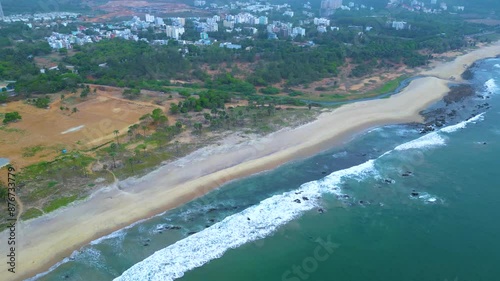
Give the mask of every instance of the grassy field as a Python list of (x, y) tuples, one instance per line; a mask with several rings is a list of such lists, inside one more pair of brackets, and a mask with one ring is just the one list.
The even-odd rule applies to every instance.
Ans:
[[(312, 120), (320, 113), (317, 109), (309, 110), (305, 107), (276, 106), (270, 109), (270, 105), (248, 106), (247, 102), (237, 99), (226, 105), (228, 117), (241, 119), (225, 119), (221, 125), (214, 127), (203, 117), (211, 111), (182, 113), (175, 115), (168, 114), (167, 105), (182, 99), (175, 91), (187, 89), (172, 87), (171, 93), (145, 92), (141, 99), (130, 101), (122, 99), (120, 89), (106, 89), (83, 101), (77, 96), (65, 96), (64, 105), (79, 106), (80, 112), (71, 115), (58, 109), (60, 95), (54, 95), (51, 109), (38, 109), (19, 101), (14, 106), (18, 109), (22, 109), (23, 119), (18, 123), (0, 127), (6, 143), (21, 134), (32, 138), (22, 138), (26, 142), (12, 141), (9, 145), (18, 147), (17, 152), (8, 151), (7, 158), (15, 156), (29, 164), (19, 166), (17, 196), (24, 204), (24, 211), (21, 215), (22, 220), (32, 219), (66, 206), (72, 202), (85, 198), (92, 192), (99, 188), (129, 177), (143, 175), (153, 170), (163, 162), (176, 159), (204, 146), (214, 143), (231, 131), (238, 131), (251, 134), (266, 134), (284, 127), (300, 125)], [(168, 116), (170, 126), (143, 125), (133, 134), (127, 134), (127, 130), (120, 130), (119, 135), (114, 134), (115, 126), (109, 113), (115, 113), (119, 122), (124, 122), (119, 127), (128, 126), (137, 123), (142, 114), (150, 112), (155, 108), (161, 108)], [(65, 134), (61, 133), (80, 124), (98, 129), (104, 134), (93, 134), (81, 130)], [(79, 113), (101, 111), (110, 112), (96, 123), (87, 123), (93, 116)], [(0, 206), (0, 226), (6, 222), (4, 206)], [(172, 134), (172, 129), (179, 122), (183, 125), (176, 133)], [(202, 124), (201, 130), (195, 130), (194, 124)], [(43, 128), (50, 130), (50, 134), (41, 133)], [(158, 104), (159, 98), (166, 98), (166, 102)], [(200, 90), (194, 88), (187, 91), (194, 93)], [(66, 153), (62, 153), (63, 148), (68, 148)], [(114, 102), (110, 105), (105, 103), (110, 101)]]
[(352, 91), (348, 94), (330, 93), (325, 93), (320, 95), (319, 97), (315, 95), (309, 95), (306, 93), (298, 98), (300, 99), (313, 101), (324, 102), (335, 102), (352, 101), (356, 100), (376, 97), (381, 95), (395, 91), (398, 87), (402, 81), (408, 78), (408, 77), (404, 75), (389, 81), (385, 83), (380, 87), (374, 90), (365, 92)]

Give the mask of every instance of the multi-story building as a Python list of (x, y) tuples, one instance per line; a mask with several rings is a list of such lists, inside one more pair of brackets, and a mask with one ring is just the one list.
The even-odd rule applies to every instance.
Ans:
[(330, 20), (325, 18), (314, 18), (314, 21), (313, 21), (315, 25), (320, 25), (329, 26), (330, 24)]
[(145, 17), (145, 21), (149, 23), (151, 23), (155, 22), (155, 16), (148, 14), (146, 14)]
[(327, 17), (333, 15), (336, 9), (340, 8), (342, 5), (342, 0), (323, 0), (321, 1), (320, 16), (325, 17)]
[(305, 29), (301, 27), (294, 27), (292, 30), (292, 36), (294, 36), (294, 37), (298, 35), (305, 36)]
[(166, 33), (167, 37), (169, 37), (178, 40), (183, 33), (184, 35), (185, 30), (184, 27), (179, 26), (175, 26), (167, 25), (166, 28)]

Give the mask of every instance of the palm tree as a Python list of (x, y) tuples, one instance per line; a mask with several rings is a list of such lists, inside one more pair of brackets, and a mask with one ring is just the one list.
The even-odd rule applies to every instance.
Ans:
[(146, 125), (142, 125), (141, 128), (143, 129), (144, 133), (144, 137), (146, 137), (146, 133), (147, 127)]
[(203, 127), (201, 123), (198, 122), (193, 125), (196, 132), (200, 134), (201, 134), (202, 128)]
[(115, 135), (117, 144), (119, 145), (119, 137), (118, 139), (119, 130), (116, 130), (116, 128), (113, 132)]
[(179, 141), (176, 140), (174, 143), (175, 145), (176, 155), (179, 155), (180, 154), (180, 150)]
[(116, 168), (116, 163), (115, 159), (116, 153), (115, 151), (110, 151), (109, 154), (112, 158), (113, 162), (113, 168)]
[(133, 174), (134, 172), (133, 165), (133, 161), (134, 159), (133, 158), (129, 158), (128, 161), (130, 165), (132, 172)]

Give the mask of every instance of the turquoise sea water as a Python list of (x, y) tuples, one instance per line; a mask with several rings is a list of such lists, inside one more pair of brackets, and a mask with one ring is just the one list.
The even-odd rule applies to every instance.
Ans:
[[(500, 280), (500, 239), (500, 225), (495, 218), (500, 211), (500, 94), (500, 58), (478, 62), (472, 81), (476, 95), (448, 106), (441, 102), (426, 112), (429, 118), (445, 116), (448, 123), (431, 133), (421, 134), (419, 125), (401, 125), (376, 128), (357, 137), (346, 145), (332, 149), (305, 160), (287, 164), (274, 170), (230, 183), (186, 205), (102, 238), (84, 247), (43, 275), (37, 276), (37, 280), (178, 280), (187, 281), (210, 280), (224, 281), (241, 280), (287, 281), (310, 280), (369, 281), (434, 280), (439, 281)], [(451, 117), (453, 109), (458, 117)]]

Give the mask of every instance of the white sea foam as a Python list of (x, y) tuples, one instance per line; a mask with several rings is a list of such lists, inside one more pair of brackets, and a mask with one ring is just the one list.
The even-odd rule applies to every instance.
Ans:
[(445, 127), (439, 130), (441, 132), (448, 133), (452, 133), (458, 131), (458, 130), (466, 128), (467, 125), (471, 123), (476, 123), (479, 121), (485, 120), (484, 119), (484, 112), (478, 115), (465, 121), (463, 121), (457, 124)]
[(432, 132), (432, 133), (427, 134), (419, 138), (405, 143), (398, 146), (393, 150), (398, 151), (400, 151), (414, 149), (420, 149), (425, 148), (445, 145), (446, 143), (445, 139), (436, 132)]
[(500, 64), (495, 64), (494, 67), (496, 68), (500, 68)]
[(130, 280), (172, 280), (182, 277), (186, 271), (199, 267), (211, 260), (221, 257), (227, 250), (238, 247), (249, 242), (264, 238), (272, 233), (284, 224), (296, 218), (305, 212), (318, 206), (318, 198), (324, 193), (341, 194), (340, 184), (343, 178), (348, 177), (360, 180), (367, 175), (376, 173), (373, 159), (360, 165), (343, 170), (335, 172), (320, 180), (303, 184), (299, 189), (270, 197), (262, 201), (257, 205), (248, 208), (239, 213), (232, 215), (204, 230), (190, 236), (154, 253), (149, 257), (131, 267), (115, 280), (119, 281)]
[(420, 194), (416, 197), (410, 196), (411, 199), (417, 199), (427, 204), (435, 204), (442, 203), (445, 201), (435, 196), (434, 196), (426, 192)]
[(485, 82), (484, 86), (486, 91), (490, 93), (496, 93), (498, 91), (498, 87), (495, 81), (496, 80), (492, 78)]
[(347, 156), (348, 155), (347, 151), (341, 151), (343, 152), (339, 152), (332, 155), (332, 157), (337, 159), (339, 158), (343, 158)]

